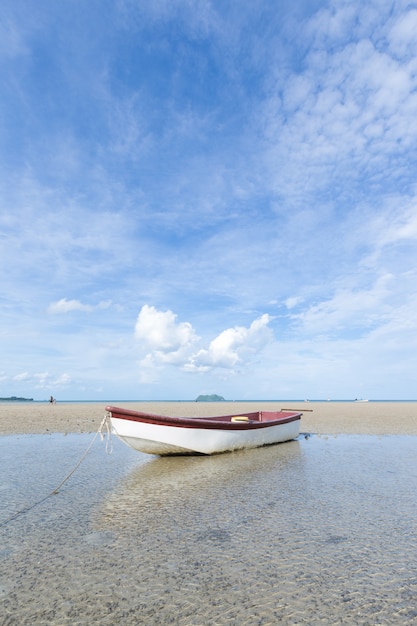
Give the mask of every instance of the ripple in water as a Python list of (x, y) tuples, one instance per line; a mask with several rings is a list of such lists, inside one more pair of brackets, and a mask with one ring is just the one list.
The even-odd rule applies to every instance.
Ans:
[[(113, 455), (107, 456), (102, 445), (96, 444), (85, 461), (59, 493), (0, 529), (0, 624), (16, 625), (159, 624), (197, 625), (256, 624), (413, 624), (417, 618), (415, 599), (417, 592), (414, 500), (417, 486), (416, 437), (344, 436), (322, 438), (315, 436), (280, 445), (212, 457), (154, 458), (132, 451), (116, 441)], [(91, 439), (88, 435), (0, 437), (1, 478), (1, 520), (48, 493), (75, 464)]]

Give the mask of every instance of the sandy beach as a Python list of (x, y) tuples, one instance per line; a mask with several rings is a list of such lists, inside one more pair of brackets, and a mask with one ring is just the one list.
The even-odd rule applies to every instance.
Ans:
[[(240, 414), (255, 410), (278, 410), (282, 408), (304, 411), (301, 424), (301, 432), (325, 435), (350, 434), (383, 435), (417, 435), (417, 402), (323, 402), (297, 403), (261, 402), (257, 403), (233, 402), (207, 403), (183, 402), (134, 402), (132, 403), (117, 403), (118, 406), (165, 415), (188, 416), (216, 415), (233, 413)], [(46, 403), (23, 403), (11, 402), (0, 404), (0, 435), (63, 433), (87, 433), (96, 432), (105, 414), (105, 403), (57, 403), (53, 405)]]

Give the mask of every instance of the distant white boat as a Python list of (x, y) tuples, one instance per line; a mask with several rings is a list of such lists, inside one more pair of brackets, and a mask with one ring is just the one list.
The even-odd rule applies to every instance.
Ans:
[(368, 399), (355, 399), (354, 402), (360, 403), (367, 402), (368, 402)]

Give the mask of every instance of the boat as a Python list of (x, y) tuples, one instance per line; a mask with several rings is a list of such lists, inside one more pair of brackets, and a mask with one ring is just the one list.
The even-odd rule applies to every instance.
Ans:
[(208, 455), (284, 442), (294, 439), (299, 435), (301, 412), (287, 410), (250, 412), (239, 415), (230, 415), (210, 417), (180, 417), (156, 415), (107, 405), (106, 413), (110, 422), (111, 432), (130, 447), (144, 453), (162, 456), (169, 455), (199, 454)]

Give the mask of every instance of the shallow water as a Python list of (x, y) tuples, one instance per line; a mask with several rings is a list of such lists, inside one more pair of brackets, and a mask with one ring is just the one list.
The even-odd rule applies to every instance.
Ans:
[[(371, 436), (301, 437), (296, 441), (260, 449), (209, 457), (154, 458), (138, 453), (115, 441), (113, 454), (108, 456), (99, 440), (60, 491), (0, 528), (0, 625), (55, 626), (133, 624), (223, 625), (230, 624), (417, 624), (417, 561), (415, 497), (417, 490), (417, 438), (404, 436), (376, 437)], [(91, 435), (0, 437), (0, 523), (49, 494), (74, 466), (91, 441)]]

